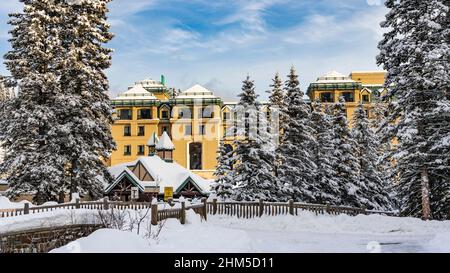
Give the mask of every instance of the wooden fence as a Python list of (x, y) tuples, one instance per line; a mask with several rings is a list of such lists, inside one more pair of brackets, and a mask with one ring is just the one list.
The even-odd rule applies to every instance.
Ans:
[(396, 216), (396, 212), (386, 211), (378, 211), (368, 210), (364, 208), (360, 208), (341, 206), (336, 206), (329, 204), (321, 205), (323, 204), (316, 204), (298, 203), (291, 200), (287, 202), (264, 202), (261, 200), (254, 202), (218, 202), (216, 198), (212, 202), (207, 202), (207, 212), (214, 215), (218, 214), (223, 215), (235, 216), (239, 218), (249, 218), (260, 217), (264, 215), (272, 216), (281, 215), (298, 215), (300, 211), (309, 211), (313, 212), (317, 215), (326, 213), (332, 215), (345, 214), (353, 216), (360, 214), (382, 214), (392, 216)]
[(80, 202), (78, 198), (75, 203), (69, 203), (47, 206), (29, 207), (29, 203), (24, 203), (24, 208), (12, 209), (0, 209), (0, 218), (51, 211), (59, 209), (84, 209), (101, 210), (116, 209), (120, 210), (129, 209), (136, 210), (151, 209), (152, 223), (154, 224), (165, 219), (172, 218), (179, 219), (184, 225), (185, 219), (185, 211), (191, 209), (203, 219), (207, 220), (207, 214), (235, 216), (239, 218), (248, 218), (259, 217), (265, 215), (271, 216), (282, 215), (298, 215), (300, 211), (310, 211), (316, 214), (330, 214), (334, 215), (341, 214), (345, 214), (353, 216), (360, 214), (382, 214), (392, 216), (396, 216), (396, 212), (384, 211), (374, 211), (363, 208), (359, 208), (342, 206), (336, 206), (329, 204), (312, 204), (293, 202), (293, 199), (286, 202), (264, 202), (261, 200), (254, 202), (219, 202), (216, 198), (209, 202), (204, 197), (201, 203), (188, 206), (181, 202), (181, 207), (177, 208), (158, 209), (158, 204), (151, 205), (147, 202), (131, 202), (109, 201), (105, 199), (99, 202)]

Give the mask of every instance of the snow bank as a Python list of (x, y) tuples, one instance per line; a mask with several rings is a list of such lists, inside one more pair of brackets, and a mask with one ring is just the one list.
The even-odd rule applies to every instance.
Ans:
[(439, 233), (431, 240), (430, 241), (428, 245), (428, 250), (431, 252), (439, 252), (450, 253), (450, 232), (442, 232), (444, 233)]
[(151, 250), (149, 242), (145, 239), (134, 233), (111, 229), (101, 229), (94, 232), (88, 237), (81, 238), (57, 249), (50, 251), (50, 253), (137, 253), (150, 252)]
[(26, 200), (23, 200), (19, 202), (13, 202), (11, 201), (7, 198), (3, 196), (0, 196), (0, 209), (11, 209), (24, 208), (24, 203), (29, 203), (31, 208), (33, 206), (35, 206), (32, 203)]

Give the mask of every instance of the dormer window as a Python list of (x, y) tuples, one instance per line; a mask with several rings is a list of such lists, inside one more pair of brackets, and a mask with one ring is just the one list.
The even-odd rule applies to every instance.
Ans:
[(368, 94), (363, 94), (362, 97), (362, 102), (366, 103), (370, 102), (370, 98)]
[(163, 110), (161, 113), (161, 118), (164, 119), (168, 119), (168, 115), (169, 117), (168, 112), (167, 110)]

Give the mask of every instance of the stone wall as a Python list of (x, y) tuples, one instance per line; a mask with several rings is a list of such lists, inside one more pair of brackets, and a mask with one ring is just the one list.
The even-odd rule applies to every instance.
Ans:
[(103, 225), (95, 224), (97, 225), (88, 225), (85, 224), (81, 225), (74, 225), (58, 227), (41, 228), (24, 231), (0, 234), (0, 253), (46, 253), (53, 249), (63, 246), (72, 241), (89, 235), (98, 229), (103, 228)]

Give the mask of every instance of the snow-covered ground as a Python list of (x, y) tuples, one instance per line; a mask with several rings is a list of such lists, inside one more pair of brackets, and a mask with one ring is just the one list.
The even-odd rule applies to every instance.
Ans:
[(240, 219), (224, 216), (210, 216), (207, 222), (201, 222), (197, 215), (188, 213), (188, 224), (182, 225), (175, 219), (167, 220), (157, 238), (146, 238), (142, 231), (140, 236), (134, 232), (105, 229), (98, 230), (89, 236), (75, 241), (51, 252), (252, 252), (403, 252), (450, 252), (450, 221), (441, 222), (437, 221), (426, 222), (413, 218), (400, 218), (375, 215), (366, 216), (362, 215), (354, 217), (343, 215), (336, 216), (322, 215), (317, 216), (309, 212), (303, 212), (298, 216), (270, 216), (252, 219)]

